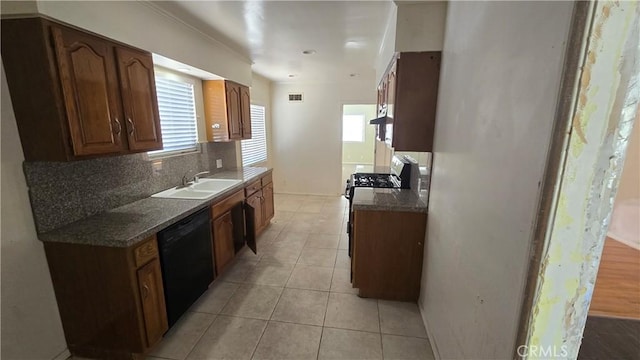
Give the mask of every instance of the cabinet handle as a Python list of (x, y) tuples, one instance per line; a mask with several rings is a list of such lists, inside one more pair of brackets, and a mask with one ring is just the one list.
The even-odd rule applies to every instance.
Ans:
[(148, 297), (149, 293), (149, 288), (147, 284), (143, 284), (143, 299), (146, 299)]
[(127, 119), (128, 124), (129, 122), (130, 127), (129, 131), (129, 135), (133, 135), (134, 131), (135, 131), (135, 127), (133, 122), (129, 116)]
[(117, 126), (117, 128), (115, 132), (116, 135), (120, 135), (122, 128), (121, 124), (118, 118), (116, 117), (114, 120), (114, 121)]

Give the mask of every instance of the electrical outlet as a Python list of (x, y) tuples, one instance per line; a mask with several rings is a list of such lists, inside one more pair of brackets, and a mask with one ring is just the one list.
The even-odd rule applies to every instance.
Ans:
[(218, 168), (222, 168), (223, 164), (222, 163), (222, 159), (217, 159), (216, 162), (216, 167)]

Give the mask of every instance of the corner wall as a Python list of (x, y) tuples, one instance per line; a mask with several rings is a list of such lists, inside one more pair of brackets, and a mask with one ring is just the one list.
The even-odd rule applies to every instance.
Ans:
[(42, 243), (37, 238), (33, 217), (31, 211), (22, 164), (24, 158), (3, 67), (1, 77), (1, 188), (0, 241), (1, 306), (1, 335), (2, 343), (0, 357), (4, 359), (52, 359), (67, 348), (55, 297)]
[(534, 225), (554, 119), (568, 33), (572, 17), (573, 2), (449, 2), (448, 6), (437, 114), (428, 221), (420, 305), (436, 353), (443, 359), (504, 359), (513, 357)]

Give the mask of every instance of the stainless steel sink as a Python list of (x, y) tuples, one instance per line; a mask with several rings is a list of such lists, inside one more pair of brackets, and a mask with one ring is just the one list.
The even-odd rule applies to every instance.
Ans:
[(220, 179), (202, 178), (198, 182), (185, 187), (172, 188), (152, 195), (150, 197), (182, 199), (190, 199), (205, 200), (210, 199), (219, 193), (229, 188), (242, 182), (241, 180)]

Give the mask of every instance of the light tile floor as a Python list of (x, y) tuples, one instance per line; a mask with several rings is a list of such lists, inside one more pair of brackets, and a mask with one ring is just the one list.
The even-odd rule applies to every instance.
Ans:
[(258, 256), (244, 248), (233, 264), (190, 309), (168, 333), (152, 353), (149, 359), (433, 359), (433, 354), (416, 304), (359, 298), (350, 283), (346, 228), (348, 203), (345, 198), (275, 194), (275, 216), (270, 227), (258, 238)]

